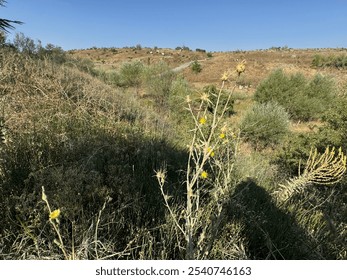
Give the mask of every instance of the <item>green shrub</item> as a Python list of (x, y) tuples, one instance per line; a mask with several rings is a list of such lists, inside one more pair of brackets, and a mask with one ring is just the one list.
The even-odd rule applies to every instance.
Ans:
[(259, 85), (254, 96), (255, 100), (261, 103), (274, 101), (276, 102), (285, 108), (293, 119), (307, 121), (313, 119), (319, 119), (322, 115), (322, 113), (330, 107), (334, 94), (334, 85), (332, 81), (326, 77), (317, 74), (312, 80), (307, 79), (300, 73), (288, 76), (281, 70), (276, 70), (265, 80)]
[(331, 67), (341, 69), (339, 68), (346, 69), (347, 67), (347, 55), (341, 54), (343, 55), (333, 56), (334, 55), (324, 56), (319, 54), (315, 54), (312, 61), (312, 66), (315, 67)]
[(216, 85), (212, 84), (207, 86), (205, 86), (202, 91), (208, 95), (211, 102), (208, 106), (207, 110), (211, 113), (213, 113), (214, 109), (213, 105), (217, 104), (217, 97), (219, 96), (218, 106), (217, 111), (218, 114), (222, 112), (223, 111), (226, 104), (227, 104), (227, 108), (225, 110), (225, 115), (229, 116), (235, 113), (234, 110), (234, 104), (235, 100), (234, 100), (233, 96), (228, 97), (231, 93), (225, 90), (224, 89), (220, 95), (219, 94), (219, 89), (217, 89)]
[(119, 72), (120, 76), (120, 85), (127, 87), (139, 87), (141, 83), (142, 79), (142, 75), (144, 70), (144, 66), (141, 61), (136, 61), (134, 62), (130, 62), (124, 63), (121, 67)]
[(281, 142), (284, 137), (287, 133), (289, 128), (289, 118), (288, 114), (283, 107), (275, 103), (264, 103), (255, 105), (248, 111), (247, 111), (241, 122), (240, 126), (242, 135), (250, 142), (257, 147), (262, 147), (275, 145)]
[(144, 75), (144, 81), (148, 94), (154, 95), (158, 100), (160, 104), (167, 102), (171, 91), (173, 81), (175, 80), (176, 75), (165, 62), (159, 62), (161, 63), (154, 64), (145, 68)]
[(341, 146), (346, 149), (347, 147), (347, 97), (340, 97), (335, 99), (333, 104), (330, 109), (325, 112), (323, 118), (327, 125), (321, 129), (321, 133), (324, 133), (324, 135), (333, 141), (336, 146)]
[(192, 71), (196, 74), (200, 73), (202, 71), (202, 67), (200, 63), (199, 62), (195, 60), (192, 64), (191, 67)]

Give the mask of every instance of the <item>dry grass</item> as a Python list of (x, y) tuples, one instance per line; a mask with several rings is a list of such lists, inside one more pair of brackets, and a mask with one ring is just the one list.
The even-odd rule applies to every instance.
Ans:
[[(315, 187), (312, 193), (296, 194), (290, 201), (278, 206), (272, 199), (270, 193), (279, 182), (276, 165), (272, 162), (274, 150), (256, 151), (234, 135), (242, 114), (253, 103), (252, 96), (258, 83), (275, 68), (283, 67), (285, 71), (302, 71), (309, 76), (319, 71), (310, 67), (311, 59), (315, 51), (248, 52), (216, 53), (209, 59), (202, 53), (159, 49), (166, 55), (148, 53), (149, 49), (127, 49), (73, 51), (76, 55), (96, 61), (98, 68), (115, 72), (125, 61), (140, 60), (145, 64), (165, 61), (171, 68), (198, 59), (203, 71), (195, 75), (188, 67), (180, 74), (190, 86), (179, 92), (165, 100), (165, 106), (158, 106), (156, 97), (146, 93), (146, 88), (125, 88), (105, 84), (103, 80), (69, 67), (27, 57), (15, 52), (0, 52), (1, 73), (0, 84), (2, 117), (1, 132), (7, 131), (0, 150), (1, 185), (0, 190), (4, 203), (0, 204), (0, 259), (178, 259), (187, 258), (243, 259), (250, 258), (269, 259), (318, 258), (346, 258), (343, 240), (346, 235), (344, 216), (345, 210), (342, 187), (328, 193)], [(247, 62), (246, 72), (241, 76), (233, 93), (236, 114), (222, 119), (208, 132), (208, 123), (218, 116), (195, 104), (189, 112), (184, 109), (186, 90), (193, 98), (197, 97), (208, 102), (201, 89), (206, 85), (220, 83), (221, 69), (233, 69), (244, 58)], [(60, 209), (59, 235), (47, 217), (47, 206), (41, 199), (43, 185), (52, 209)], [(306, 132), (309, 126), (314, 133), (321, 123), (293, 124), (293, 132)], [(333, 74), (338, 81), (343, 81), (344, 72), (331, 69), (318, 70), (327, 75)], [(160, 184), (165, 180), (165, 189), (158, 188), (154, 172), (164, 163), (166, 169), (156, 174)], [(229, 151), (217, 148), (229, 136)], [(64, 252), (53, 239), (61, 239), (58, 243), (64, 245)], [(162, 195), (170, 208), (171, 214), (164, 205)], [(190, 111), (193, 122), (185, 117)], [(190, 154), (189, 171), (185, 169)], [(196, 131), (187, 131), (193, 124)], [(229, 134), (219, 138), (222, 133)]]
[[(317, 53), (324, 55), (338, 55), (346, 52), (345, 50), (333, 49), (324, 49), (316, 50), (312, 49), (304, 50), (289, 50), (275, 51), (271, 50), (255, 51), (227, 52), (214, 52), (212, 58), (207, 58), (206, 54), (193, 51), (180, 51), (169, 49), (159, 49), (159, 55), (154, 52), (150, 54), (151, 49), (145, 48), (139, 50), (128, 48), (116, 49), (117, 53), (113, 53), (112, 50), (104, 49), (79, 50), (73, 51), (73, 55), (84, 58), (88, 58), (97, 63), (101, 68), (112, 69), (118, 69), (123, 62), (134, 60), (139, 60), (146, 64), (150, 58), (150, 63), (155, 63), (159, 61), (164, 60), (169, 66), (173, 68), (185, 63), (195, 60), (201, 60), (202, 72), (197, 75), (191, 72), (189, 68), (183, 71), (187, 80), (200, 88), (211, 83), (218, 83), (220, 78), (221, 69), (233, 69), (240, 62), (245, 59), (247, 62), (247, 76), (248, 82), (254, 90), (258, 84), (275, 69), (282, 68), (288, 73), (303, 72), (306, 76), (311, 77), (317, 73), (321, 73), (325, 75), (333, 75), (338, 80), (344, 81), (343, 77), (346, 73), (346, 70), (328, 69), (315, 69), (311, 67), (313, 56)], [(164, 52), (165, 56), (160, 55)], [(105, 63), (100, 62), (104, 59)]]

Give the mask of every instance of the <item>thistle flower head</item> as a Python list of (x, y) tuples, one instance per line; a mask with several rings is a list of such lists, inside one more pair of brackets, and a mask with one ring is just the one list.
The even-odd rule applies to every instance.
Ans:
[(199, 123), (202, 125), (204, 125), (205, 124), (207, 120), (206, 121), (206, 117), (202, 117), (199, 119)]
[(166, 174), (166, 171), (164, 170), (158, 170), (157, 172), (156, 170), (156, 176), (158, 181), (162, 186), (165, 182)]
[(201, 94), (200, 99), (205, 102), (210, 102), (209, 98), (209, 94), (205, 92)]
[(246, 67), (246, 60), (244, 60), (236, 66), (236, 71), (238, 74), (239, 75), (245, 71)]
[(222, 139), (226, 138), (225, 137), (225, 132), (224, 134), (223, 132), (219, 134), (219, 138)]
[(229, 72), (227, 71), (223, 73), (221, 80), (224, 82), (228, 80), (229, 78)]
[(186, 101), (187, 103), (191, 103), (192, 100), (191, 99), (190, 95), (187, 95), (186, 97)]
[(207, 148), (207, 152), (212, 158), (215, 154), (211, 147), (209, 147)]
[(57, 219), (59, 217), (61, 212), (60, 209), (57, 209), (53, 211), (49, 214), (49, 219), (52, 220)]
[(202, 171), (200, 176), (201, 176), (202, 179), (207, 179), (208, 175), (209, 174), (205, 171)]

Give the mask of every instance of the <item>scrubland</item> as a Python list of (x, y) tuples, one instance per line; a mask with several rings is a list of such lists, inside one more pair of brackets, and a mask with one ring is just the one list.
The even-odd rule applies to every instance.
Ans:
[[(132, 48), (63, 51), (55, 46), (26, 48), (17, 41), (18, 45), (2, 44), (0, 48), (1, 145), (0, 150), (0, 259), (347, 259), (347, 181), (345, 176), (347, 139), (347, 88), (344, 50), (291, 50), (283, 49), (266, 51), (218, 53), (184, 50), (162, 50), (158, 53), (140, 46)], [(181, 71), (172, 71), (175, 67), (191, 61), (191, 65)]]

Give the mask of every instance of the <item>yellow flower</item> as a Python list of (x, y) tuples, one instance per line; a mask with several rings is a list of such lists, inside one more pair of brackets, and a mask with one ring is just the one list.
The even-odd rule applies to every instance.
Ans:
[(202, 179), (206, 179), (208, 177), (208, 173), (206, 171), (202, 171), (201, 176)]
[(240, 74), (244, 72), (246, 68), (246, 61), (244, 60), (236, 66), (236, 71), (240, 77)]
[(207, 151), (212, 158), (215, 154), (213, 150), (209, 147), (208, 146)]
[(225, 82), (226, 81), (227, 81), (229, 77), (229, 73), (228, 72), (224, 72), (222, 76), (221, 80)]
[(199, 119), (199, 123), (202, 125), (204, 125), (206, 122), (206, 118), (204, 117), (202, 117)]
[(221, 139), (225, 138), (225, 133), (220, 133), (219, 138)]
[(50, 220), (52, 220), (57, 219), (60, 215), (60, 211), (61, 213), (60, 209), (58, 209), (54, 210), (53, 212), (51, 212), (49, 216)]

